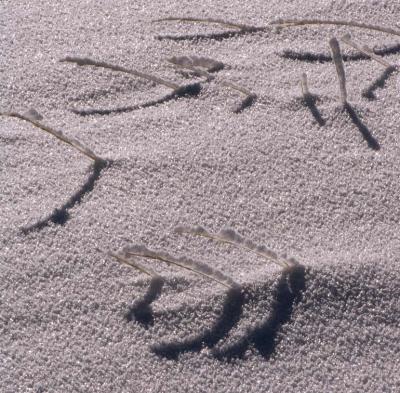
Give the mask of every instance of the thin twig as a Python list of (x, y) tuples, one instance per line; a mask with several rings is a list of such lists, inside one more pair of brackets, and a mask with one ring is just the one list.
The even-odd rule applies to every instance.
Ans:
[(132, 258), (126, 258), (122, 256), (112, 252), (110, 252), (107, 254), (111, 256), (114, 258), (119, 262), (122, 264), (124, 264), (134, 268), (147, 275), (151, 277), (162, 277), (150, 269), (145, 267), (139, 263), (135, 261), (132, 260)]
[(86, 65), (104, 68), (133, 75), (153, 82), (159, 84), (166, 86), (174, 90), (181, 88), (181, 86), (172, 82), (159, 78), (155, 76), (138, 71), (129, 69), (116, 65), (114, 65), (104, 62), (97, 61), (89, 58), (71, 57), (69, 56), (59, 61), (64, 62), (68, 62), (75, 63), (80, 66), (84, 66)]
[(334, 37), (329, 40), (329, 44), (331, 49), (333, 60), (334, 61), (338, 77), (340, 91), (342, 104), (345, 105), (347, 102), (347, 98), (346, 81), (344, 68), (342, 56), (339, 44), (336, 38)]
[(254, 243), (243, 238), (238, 234), (232, 230), (228, 230), (222, 231), (218, 234), (211, 233), (202, 227), (177, 227), (174, 232), (181, 233), (185, 233), (210, 239), (221, 243), (225, 243), (253, 253), (267, 260), (276, 264), (285, 269), (296, 264), (294, 260), (287, 260), (279, 258), (276, 254), (268, 250), (264, 247), (255, 245)]
[(301, 86), (304, 99), (305, 98), (310, 96), (310, 93), (308, 87), (307, 76), (304, 72), (301, 77)]
[(65, 143), (71, 146), (86, 156), (91, 159), (96, 163), (104, 163), (107, 161), (96, 155), (93, 151), (83, 145), (75, 139), (66, 137), (63, 133), (41, 123), (33, 116), (29, 112), (26, 115), (15, 112), (0, 112), (0, 115), (12, 117), (21, 119), (26, 121), (43, 130), (44, 131), (49, 133)]
[(317, 100), (317, 96), (311, 94), (308, 87), (307, 76), (304, 72), (301, 76), (301, 86), (303, 97), (303, 101), (306, 107), (308, 107), (310, 111), (314, 118), (320, 126), (321, 126), (325, 125), (325, 121), (322, 117), (316, 105)]
[(340, 40), (349, 46), (359, 51), (368, 56), (382, 65), (386, 68), (391, 68), (394, 66), (393, 65), (387, 62), (380, 57), (378, 56), (366, 46), (365, 45), (361, 47), (358, 44), (351, 40), (351, 36), (350, 34), (346, 34), (340, 38)]
[(125, 255), (130, 257), (133, 256), (146, 258), (156, 260), (175, 265), (212, 280), (228, 288), (235, 288), (239, 285), (234, 282), (231, 278), (205, 264), (184, 257), (176, 258), (166, 253), (152, 251), (143, 246), (132, 246), (124, 250)]
[(280, 19), (275, 21), (271, 22), (271, 24), (282, 28), (289, 27), (308, 25), (334, 25), (347, 26), (365, 29), (383, 32), (384, 33), (400, 36), (400, 31), (380, 26), (363, 23), (359, 22), (339, 20), (332, 20), (310, 19)]

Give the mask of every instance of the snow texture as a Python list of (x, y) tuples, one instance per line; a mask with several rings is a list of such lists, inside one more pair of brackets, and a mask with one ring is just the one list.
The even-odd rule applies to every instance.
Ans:
[[(348, 106), (338, 103), (338, 84), (328, 40), (349, 33), (358, 44), (367, 46), (392, 65), (399, 65), (400, 37), (366, 29), (330, 25), (242, 30), (206, 23), (151, 22), (173, 16), (221, 19), (246, 26), (264, 27), (273, 20), (307, 18), (351, 20), (398, 29), (399, 1), (260, 1), (161, 1), (102, 0), (40, 1), (2, 0), (0, 6), (0, 112), (26, 113), (30, 120), (40, 121), (30, 107), (42, 115), (44, 123), (95, 151), (109, 165), (94, 169), (82, 153), (24, 120), (0, 116), (0, 389), (1, 393), (50, 392), (400, 392), (400, 153), (400, 78), (396, 68), (389, 70), (350, 47), (342, 45)], [(107, 253), (133, 244), (145, 244), (150, 250), (162, 250), (171, 255), (185, 255), (231, 278), (241, 286), (230, 289), (185, 270), (138, 257), (138, 262), (152, 268), (165, 279), (160, 281), (118, 262)], [(286, 270), (240, 248), (174, 232), (179, 226), (202, 225), (212, 233), (228, 227), (281, 256), (286, 252), (300, 263)], [(182, 56), (212, 59), (225, 65), (213, 81), (179, 73), (166, 59)], [(196, 86), (195, 94), (172, 94), (169, 87), (115, 70), (59, 62), (67, 57), (87, 58), (150, 74), (179, 86)], [(257, 100), (237, 114), (232, 111), (238, 104), (238, 93), (217, 82), (220, 77), (257, 94)], [(300, 81), (305, 72), (313, 102), (304, 101)], [(105, 109), (83, 117), (75, 110)]]

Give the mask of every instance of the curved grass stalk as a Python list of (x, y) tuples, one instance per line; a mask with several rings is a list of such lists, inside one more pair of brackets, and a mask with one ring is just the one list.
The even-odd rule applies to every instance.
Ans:
[(333, 25), (354, 27), (359, 28), (381, 32), (393, 35), (400, 36), (400, 31), (385, 27), (381, 26), (364, 23), (351, 21), (339, 20), (333, 20), (311, 19), (280, 19), (272, 22), (270, 24), (282, 28), (291, 27), (309, 25)]
[(222, 285), (227, 288), (236, 288), (240, 286), (230, 278), (221, 272), (203, 263), (184, 257), (177, 258), (163, 252), (156, 252), (148, 249), (144, 246), (140, 245), (134, 245), (124, 249), (123, 251), (126, 256), (131, 257), (133, 256), (146, 258), (156, 260), (177, 266), (214, 281)]
[(0, 115), (5, 116), (17, 118), (28, 122), (39, 128), (44, 131), (52, 135), (63, 142), (71, 146), (87, 157), (94, 161), (96, 163), (105, 165), (107, 161), (97, 155), (91, 150), (85, 146), (75, 139), (66, 137), (61, 131), (58, 131), (38, 121), (42, 117), (36, 111), (32, 110), (26, 114), (22, 114), (15, 112), (0, 112)]
[(380, 57), (375, 54), (374, 52), (364, 45), (362, 47), (358, 45), (358, 44), (351, 40), (351, 36), (350, 34), (346, 34), (340, 38), (340, 40), (349, 46), (357, 50), (366, 55), (377, 62), (382, 65), (386, 68), (393, 68), (394, 66)]
[(153, 278), (161, 278), (161, 276), (156, 273), (152, 270), (148, 268), (145, 267), (139, 263), (125, 257), (109, 251), (108, 255), (114, 258), (119, 262), (122, 264), (124, 264), (134, 268), (139, 271)]
[(143, 72), (135, 70), (128, 69), (120, 66), (87, 58), (73, 57), (69, 56), (59, 61), (61, 62), (67, 62), (74, 63), (80, 66), (87, 66), (85, 65), (108, 69), (119, 72), (121, 72), (136, 76), (153, 82), (157, 84), (161, 84), (174, 90), (177, 90), (181, 88), (181, 86), (177, 84)]
[(299, 264), (293, 259), (286, 260), (278, 257), (276, 253), (268, 249), (264, 246), (258, 246), (251, 241), (244, 238), (232, 229), (223, 230), (216, 234), (211, 233), (199, 225), (198, 227), (179, 227), (175, 228), (175, 232), (180, 233), (185, 233), (210, 239), (217, 242), (229, 244), (233, 246), (253, 253), (271, 262), (272, 262), (285, 269)]

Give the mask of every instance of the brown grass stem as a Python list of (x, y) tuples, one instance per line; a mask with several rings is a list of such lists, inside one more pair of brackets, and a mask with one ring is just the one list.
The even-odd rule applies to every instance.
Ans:
[(108, 69), (119, 72), (121, 72), (136, 76), (140, 78), (146, 79), (155, 83), (163, 85), (170, 88), (174, 90), (181, 88), (181, 86), (177, 84), (143, 72), (135, 70), (128, 69), (120, 66), (111, 64), (105, 62), (97, 61), (89, 58), (71, 57), (69, 56), (59, 61), (74, 63), (80, 66), (87, 66), (85, 65)]
[(329, 40), (329, 44), (331, 49), (333, 60), (335, 65), (338, 78), (339, 85), (342, 104), (345, 105), (347, 102), (347, 98), (346, 81), (344, 67), (343, 60), (339, 44), (336, 38), (334, 37)]
[(375, 53), (366, 46), (361, 46), (356, 43), (351, 39), (351, 35), (350, 34), (346, 34), (339, 39), (347, 45), (357, 50), (366, 55), (380, 64), (386, 68), (393, 68), (393, 65), (383, 59), (375, 54)]
[(75, 139), (66, 137), (63, 133), (43, 124), (37, 120), (32, 116), (28, 114), (22, 114), (15, 112), (0, 112), (0, 115), (17, 118), (28, 122), (32, 124), (38, 128), (52, 135), (63, 142), (71, 146), (86, 156), (91, 159), (96, 163), (105, 164), (106, 160), (103, 159), (97, 155), (91, 150), (85, 146)]
[(204, 277), (214, 281), (228, 288), (236, 288), (238, 285), (230, 278), (219, 271), (214, 269), (203, 263), (201, 263), (185, 257), (176, 258), (166, 253), (153, 251), (148, 249), (144, 246), (133, 246), (124, 250), (125, 255), (129, 257), (135, 256), (136, 257), (141, 257), (156, 260), (169, 264), (171, 264), (190, 271)]
[(246, 251), (251, 252), (267, 260), (276, 264), (285, 269), (297, 264), (293, 259), (287, 260), (280, 258), (273, 252), (267, 249), (263, 246), (257, 246), (251, 241), (243, 238), (232, 229), (220, 231), (220, 234), (215, 234), (208, 231), (202, 227), (177, 227), (174, 232), (180, 233), (184, 233), (207, 238), (220, 243), (225, 243)]

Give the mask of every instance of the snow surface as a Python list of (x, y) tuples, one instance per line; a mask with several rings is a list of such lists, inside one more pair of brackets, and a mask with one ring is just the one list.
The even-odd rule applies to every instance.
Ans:
[[(335, 18), (398, 27), (399, 1), (217, 1), (160, 1), (102, 0), (40, 1), (2, 0), (0, 7), (0, 111), (25, 112), (33, 108), (43, 116), (42, 122), (75, 139), (111, 162), (88, 183), (94, 167), (88, 158), (22, 119), (0, 117), (0, 392), (28, 392), (391, 392), (400, 391), (400, 182), (400, 75), (385, 75), (381, 65), (344, 46), (348, 98), (353, 112), (342, 109), (335, 67), (330, 60), (329, 38), (351, 32), (354, 40), (377, 49), (391, 64), (399, 63), (400, 37), (366, 30), (333, 26), (274, 29), (217, 40), (158, 40), (155, 36), (221, 33), (226, 28), (208, 24), (152, 23), (154, 19), (170, 16), (212, 17), (261, 27), (278, 18)], [(228, 275), (244, 289), (242, 293), (227, 290), (216, 283), (154, 261), (139, 260), (166, 278), (162, 291), (147, 276), (117, 262), (106, 253), (137, 243), (178, 256), (186, 255)], [(202, 89), (198, 97), (183, 97), (139, 110), (81, 117), (71, 109), (116, 108), (139, 105), (171, 94), (170, 88), (111, 70), (58, 62), (68, 56), (87, 57), (155, 75), (180, 85), (201, 81)], [(213, 232), (228, 227), (282, 255), (296, 258), (305, 268), (290, 273), (248, 252), (173, 231), (177, 226), (201, 225)], [(176, 56), (201, 56), (223, 62), (226, 66), (209, 82), (179, 73), (166, 59)], [(258, 95), (256, 103), (237, 114), (232, 113), (244, 96), (220, 83), (222, 79), (244, 87)], [(301, 98), (300, 78), (305, 71), (316, 109), (325, 124), (321, 127)], [(64, 206), (63, 222), (32, 228)], [(372, 98), (363, 97), (363, 92), (372, 85)], [(383, 87), (373, 85), (382, 76), (386, 79)], [(67, 204), (73, 196), (80, 196), (80, 203)], [(137, 309), (147, 301), (145, 313)]]

